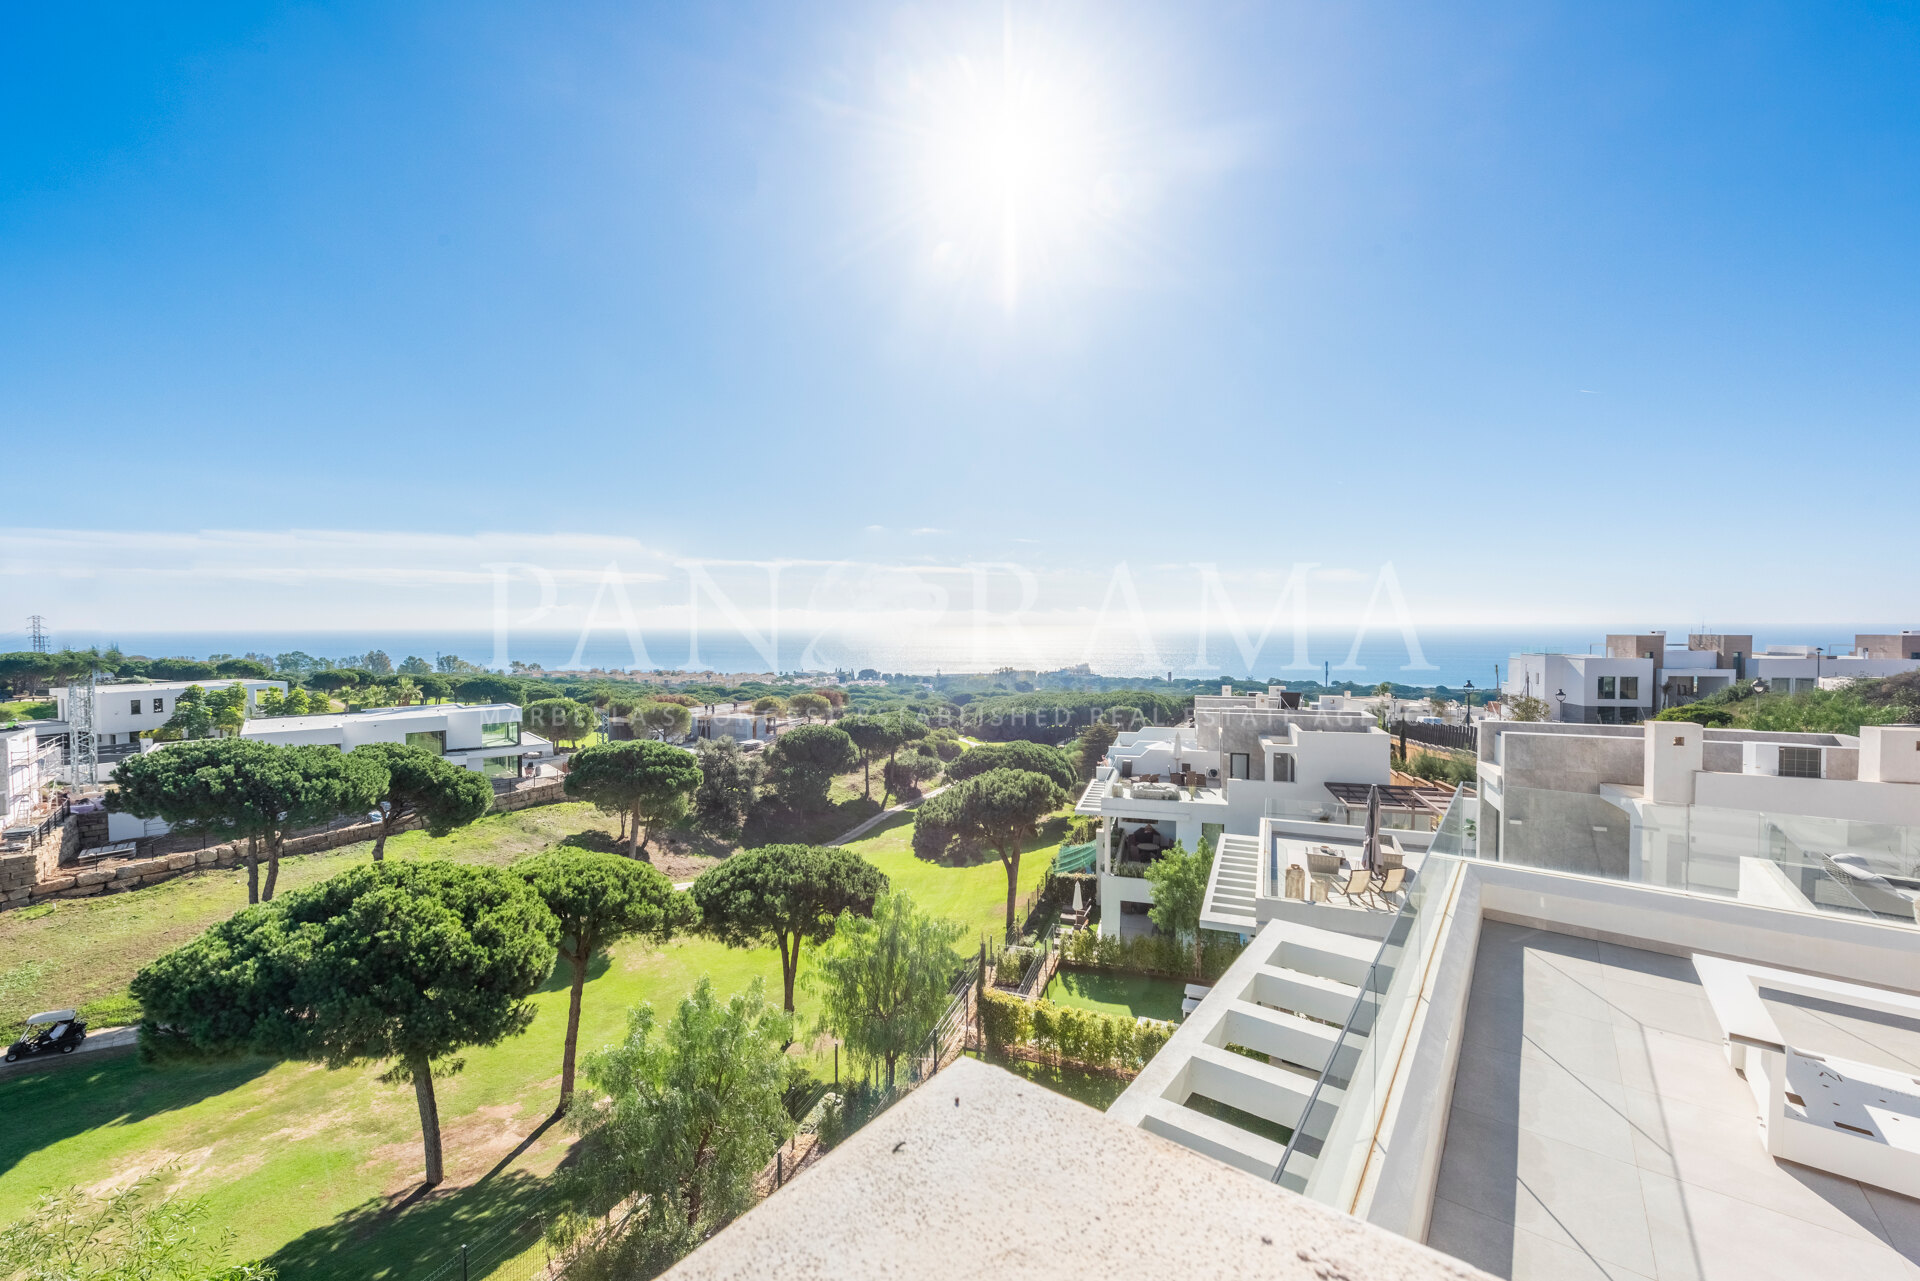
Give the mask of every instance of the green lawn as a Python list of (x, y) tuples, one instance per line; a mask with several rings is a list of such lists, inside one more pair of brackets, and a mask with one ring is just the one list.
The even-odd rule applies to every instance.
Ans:
[[(142, 965), (246, 904), (245, 868), (195, 873), (134, 892), (93, 898), (56, 900), (0, 914), (0, 1034), (9, 1034), (32, 1012), (72, 1005), (120, 1022), (134, 1015), (123, 999), (127, 984)], [(428, 855), (466, 862), (505, 863), (586, 829), (606, 826), (608, 820), (585, 804), (564, 804), (490, 816), (439, 841), (419, 832), (401, 834), (388, 842), (389, 857)], [(285, 890), (311, 884), (368, 858), (368, 845), (283, 860), (279, 885)]]
[(56, 715), (58, 705), (52, 700), (29, 700), (24, 700), (0, 702), (0, 726), (15, 720), (50, 719)]
[[(421, 1156), (411, 1090), (379, 1083), (377, 1066), (336, 1070), (303, 1063), (146, 1066), (127, 1054), (0, 1077), (0, 1224), (15, 1216), (40, 1188), (73, 1184), (104, 1189), (165, 1165), (212, 1202), (214, 1227), (233, 1227), (240, 1257), (271, 1256), (285, 1281), (336, 1277), (405, 1278), (445, 1261), (458, 1243), (538, 1206), (542, 1179), (563, 1156), (569, 1136), (559, 1127), (539, 1128), (555, 1102), (566, 999), (561, 973), (534, 999), (539, 1013), (525, 1036), (466, 1054), (464, 1072), (438, 1083), (449, 1184), (429, 1196), (415, 1196)], [(8, 1010), (117, 994), (141, 963), (245, 903), (242, 873), (195, 875), (136, 893), (67, 903), (35, 920), (0, 914), (0, 956), (37, 958), (6, 971)], [(596, 965), (587, 988), (581, 1045), (595, 1047), (617, 1036), (631, 1004), (675, 1002), (704, 974), (725, 994), (761, 977), (778, 1000), (778, 955), (770, 949), (742, 952), (694, 938), (659, 948), (620, 946)], [(902, 815), (854, 845), (923, 905), (967, 923), (968, 939), (997, 930), (1004, 912), (1005, 877), (997, 859), (957, 868), (923, 862), (910, 851), (911, 818)], [(608, 818), (583, 805), (561, 805), (490, 817), (461, 834), (437, 841), (412, 833), (389, 843), (389, 856), (503, 864), (575, 832), (609, 828)], [(285, 863), (282, 884), (305, 885), (367, 856), (365, 845)], [(1060, 818), (1022, 861), (1022, 893), (1038, 881), (1065, 826)], [(804, 1029), (812, 1011), (804, 986), (796, 1000)]]
[(1180, 981), (1127, 974), (1062, 970), (1049, 985), (1045, 997), (1054, 1003), (1097, 1011), (1105, 1014), (1129, 1017), (1143, 1016), (1176, 1023), (1182, 1016), (1181, 1008), (1186, 986)]

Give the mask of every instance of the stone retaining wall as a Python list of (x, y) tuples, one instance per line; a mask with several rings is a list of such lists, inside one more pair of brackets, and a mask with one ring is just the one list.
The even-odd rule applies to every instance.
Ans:
[(27, 900), (34, 885), (56, 875), (66, 845), (77, 843), (74, 821), (70, 818), (61, 826), (59, 838), (42, 840), (32, 849), (0, 855), (0, 907)]
[[(37, 851), (0, 858), (0, 910), (50, 898), (82, 897), (130, 890), (164, 881), (197, 868), (228, 868), (244, 864), (247, 842), (239, 841), (148, 857), (107, 858), (91, 864), (72, 862), (70, 853), (62, 860), (62, 845), (78, 841), (70, 820), (65, 842), (46, 841)], [(283, 846), (282, 858), (324, 851), (375, 839), (379, 824), (362, 823), (288, 837)], [(563, 783), (557, 782), (496, 794), (494, 811), (507, 812), (564, 801)], [(396, 828), (396, 832), (411, 830), (418, 825), (410, 819)]]

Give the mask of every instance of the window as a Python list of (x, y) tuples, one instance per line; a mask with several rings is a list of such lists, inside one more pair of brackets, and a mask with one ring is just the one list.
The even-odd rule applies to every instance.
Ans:
[(1229, 779), (1248, 779), (1250, 775), (1250, 753), (1229, 753)]
[(1616, 695), (1616, 678), (1612, 676), (1600, 676), (1598, 680), (1598, 699), (1614, 699)]
[(517, 721), (502, 721), (504, 722), (483, 723), (481, 727), (481, 747), (517, 745), (521, 742), (520, 734), (521, 724)]
[(1280, 753), (1273, 756), (1273, 769), (1271, 781), (1278, 782), (1292, 783), (1296, 780), (1295, 767), (1295, 757), (1290, 753)]
[(163, 713), (163, 700), (159, 698), (152, 699), (152, 712), (157, 715)]
[(1595, 709), (1599, 724), (1616, 724), (1618, 719), (1618, 710), (1610, 706)]
[(1816, 747), (1782, 746), (1779, 750), (1779, 775), (1783, 777), (1822, 778), (1822, 749)]
[(131, 700), (131, 714), (137, 716), (142, 714), (143, 706), (142, 700), (136, 698)]
[(1639, 697), (1639, 676), (1624, 676), (1619, 678), (1619, 697), (1624, 700), (1632, 700), (1637, 701)]
[(488, 777), (515, 776), (519, 773), (519, 758), (514, 756), (482, 757), (480, 773)]
[(445, 754), (445, 731), (421, 731), (405, 733), (405, 745), (424, 748), (438, 755)]

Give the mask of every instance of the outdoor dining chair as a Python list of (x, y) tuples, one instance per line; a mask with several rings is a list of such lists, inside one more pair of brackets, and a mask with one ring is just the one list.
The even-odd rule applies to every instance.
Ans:
[(1372, 873), (1362, 867), (1348, 872), (1344, 884), (1337, 883), (1331, 888), (1351, 902), (1358, 902), (1365, 905), (1372, 895)]

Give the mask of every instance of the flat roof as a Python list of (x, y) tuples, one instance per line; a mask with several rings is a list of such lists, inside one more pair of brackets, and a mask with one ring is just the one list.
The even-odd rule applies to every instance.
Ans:
[(1380, 1281), (1479, 1276), (1433, 1251), (1139, 1129), (996, 1067), (963, 1058), (933, 1077), (664, 1274), (668, 1281), (766, 1278), (851, 1280), (986, 1275), (1041, 1281), (1125, 1277)]
[[(1843, 1276), (1855, 1281), (1912, 1276), (1920, 1253), (1920, 1201), (1824, 1172), (1775, 1161), (1761, 1144), (1754, 1095), (1725, 1058), (1721, 1029), (1690, 959), (1485, 919), (1480, 933), (1428, 1244), (1514, 1281), (1593, 1277)], [(1920, 1065), (1920, 1022), (1859, 1015), (1827, 1003), (1789, 999), (1770, 1006), (1784, 1033), (1808, 1046), (1913, 1074)]]
[(417, 705), (301, 716), (248, 718), (242, 731), (243, 736), (250, 729), (297, 731), (338, 728), (352, 721), (363, 721), (375, 719), (414, 719), (441, 716), (453, 711), (500, 711), (513, 713), (512, 719), (518, 719), (522, 708), (509, 704), (447, 704)]

